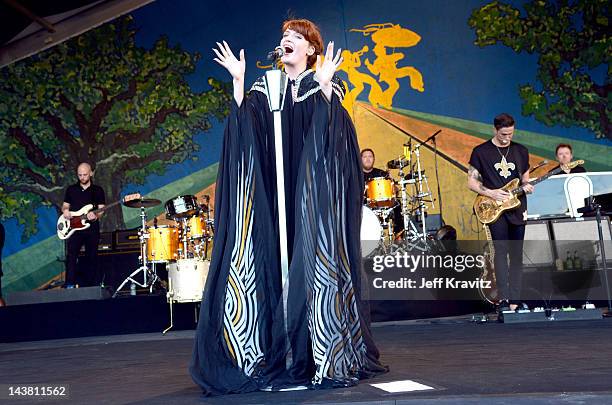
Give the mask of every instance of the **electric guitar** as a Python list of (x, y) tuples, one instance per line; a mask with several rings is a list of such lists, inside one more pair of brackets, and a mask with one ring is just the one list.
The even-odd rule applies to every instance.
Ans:
[[(75, 233), (75, 232), (90, 228), (91, 224), (87, 219), (87, 215), (93, 208), (93, 204), (87, 204), (79, 210), (75, 212), (70, 211), (71, 218), (67, 219), (62, 215), (58, 218), (57, 225), (57, 235), (59, 239), (63, 240), (67, 239)], [(122, 200), (116, 201), (101, 208), (93, 211), (96, 215), (118, 204), (132, 200), (138, 199), (142, 198), (139, 193), (136, 193), (125, 196)]]
[[(510, 193), (511, 197), (503, 201), (499, 201), (483, 195), (478, 195), (474, 202), (473, 208), (477, 218), (482, 224), (489, 224), (493, 223), (500, 217), (503, 212), (519, 207), (521, 203), (518, 198), (524, 191), (523, 186), (519, 186), (520, 179), (516, 178), (506, 184), (502, 189)], [(550, 176), (555, 175), (565, 170), (570, 170), (579, 165), (585, 164), (583, 160), (578, 160), (561, 166), (545, 175), (530, 181), (528, 184), (534, 185), (549, 178)]]

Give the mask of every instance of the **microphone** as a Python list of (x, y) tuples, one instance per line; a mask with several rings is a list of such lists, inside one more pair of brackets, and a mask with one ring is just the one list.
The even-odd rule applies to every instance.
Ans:
[(274, 50), (268, 53), (267, 58), (268, 60), (275, 61), (281, 58), (285, 53), (284, 49), (280, 46), (277, 46)]
[(549, 162), (550, 161), (545, 159), (536, 165), (531, 169), (530, 168), (530, 173), (543, 166), (549, 163)]

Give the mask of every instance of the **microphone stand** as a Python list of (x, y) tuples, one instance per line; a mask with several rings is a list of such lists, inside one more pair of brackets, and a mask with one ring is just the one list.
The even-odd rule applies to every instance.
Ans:
[[(438, 195), (440, 206), (440, 216), (442, 220), (442, 209), (440, 189), (437, 166), (437, 148), (435, 138), (442, 130), (440, 129), (423, 141), (418, 143), (415, 148), (415, 153), (417, 157), (417, 168), (418, 182), (419, 186), (417, 191), (418, 195), (423, 195), (422, 184), (423, 177), (422, 175), (420, 161), (420, 147), (431, 140), (433, 140), (434, 144), (434, 161), (436, 174), (436, 178), (438, 185)], [(423, 201), (421, 201), (419, 205), (420, 205), (420, 210), (421, 222), (423, 238), (425, 241), (427, 234), (426, 230), (425, 215), (425, 211)], [(433, 196), (432, 199), (433, 202)]]
[(578, 209), (578, 212), (586, 213), (595, 211), (598, 230), (598, 239), (602, 260), (604, 282), (606, 287), (608, 311), (605, 316), (609, 317), (612, 316), (612, 301), (610, 293), (610, 289), (607, 272), (607, 260), (605, 250), (604, 240), (602, 227), (601, 204), (597, 203), (593, 195), (592, 195), (585, 199), (586, 206)]
[[(283, 289), (287, 280), (288, 274), (288, 258), (287, 235), (286, 216), (285, 193), (284, 168), (282, 137), (282, 119), (281, 112), (283, 108), (288, 81), (286, 74), (276, 67), (265, 72), (264, 80), (269, 108), (273, 114), (274, 126), (275, 152), (278, 217), (281, 266), (281, 277)], [(273, 66), (277, 66), (275, 62)]]
[(607, 262), (603, 235), (602, 226), (601, 209), (601, 205), (595, 202), (592, 207), (595, 208), (596, 214), (596, 219), (598, 227), (598, 231), (599, 243), (601, 253), (603, 269), (604, 280), (606, 285), (607, 299), (608, 310), (607, 317), (612, 316), (612, 302), (610, 294), (610, 289), (608, 281), (607, 268)]
[(274, 67), (266, 72), (264, 78), (264, 82), (270, 111), (273, 113), (275, 146), (276, 176), (278, 213), (280, 259), (281, 269), (282, 293), (285, 336), (285, 343), (288, 349), (285, 360), (286, 369), (290, 368), (293, 361), (293, 355), (288, 336), (288, 328), (287, 324), (288, 314), (287, 310), (288, 292), (288, 286), (286, 285), (288, 277), (288, 257), (285, 194), (284, 169), (282, 138), (282, 118), (281, 114), (284, 104), (288, 81), (287, 75), (277, 67), (277, 61), (282, 55), (282, 51), (277, 53), (278, 46), (274, 53)]

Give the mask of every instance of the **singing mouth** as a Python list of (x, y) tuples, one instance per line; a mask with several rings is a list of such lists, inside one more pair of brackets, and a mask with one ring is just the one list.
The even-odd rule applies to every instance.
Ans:
[(291, 54), (293, 52), (293, 48), (289, 46), (285, 45), (284, 44), (283, 49), (285, 54)]

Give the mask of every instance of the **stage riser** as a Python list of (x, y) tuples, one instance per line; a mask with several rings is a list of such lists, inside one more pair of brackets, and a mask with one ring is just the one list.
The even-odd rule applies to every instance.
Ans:
[(58, 289), (42, 291), (35, 291), (15, 292), (6, 295), (6, 301), (8, 306), (35, 304), (40, 304), (58, 302), (76, 301), (97, 300), (106, 299), (111, 297), (111, 293), (107, 288), (93, 287), (83, 287), (85, 288), (63, 289)]
[[(149, 296), (131, 296), (102, 300), (72, 301), (41, 304), (9, 306), (0, 309), (0, 343), (52, 339), (72, 338), (88, 336), (101, 336), (119, 334), (161, 332), (169, 325), (169, 306), (164, 295), (151, 295)], [(183, 303), (174, 305), (174, 330), (194, 329), (196, 324), (195, 319), (196, 303)]]

